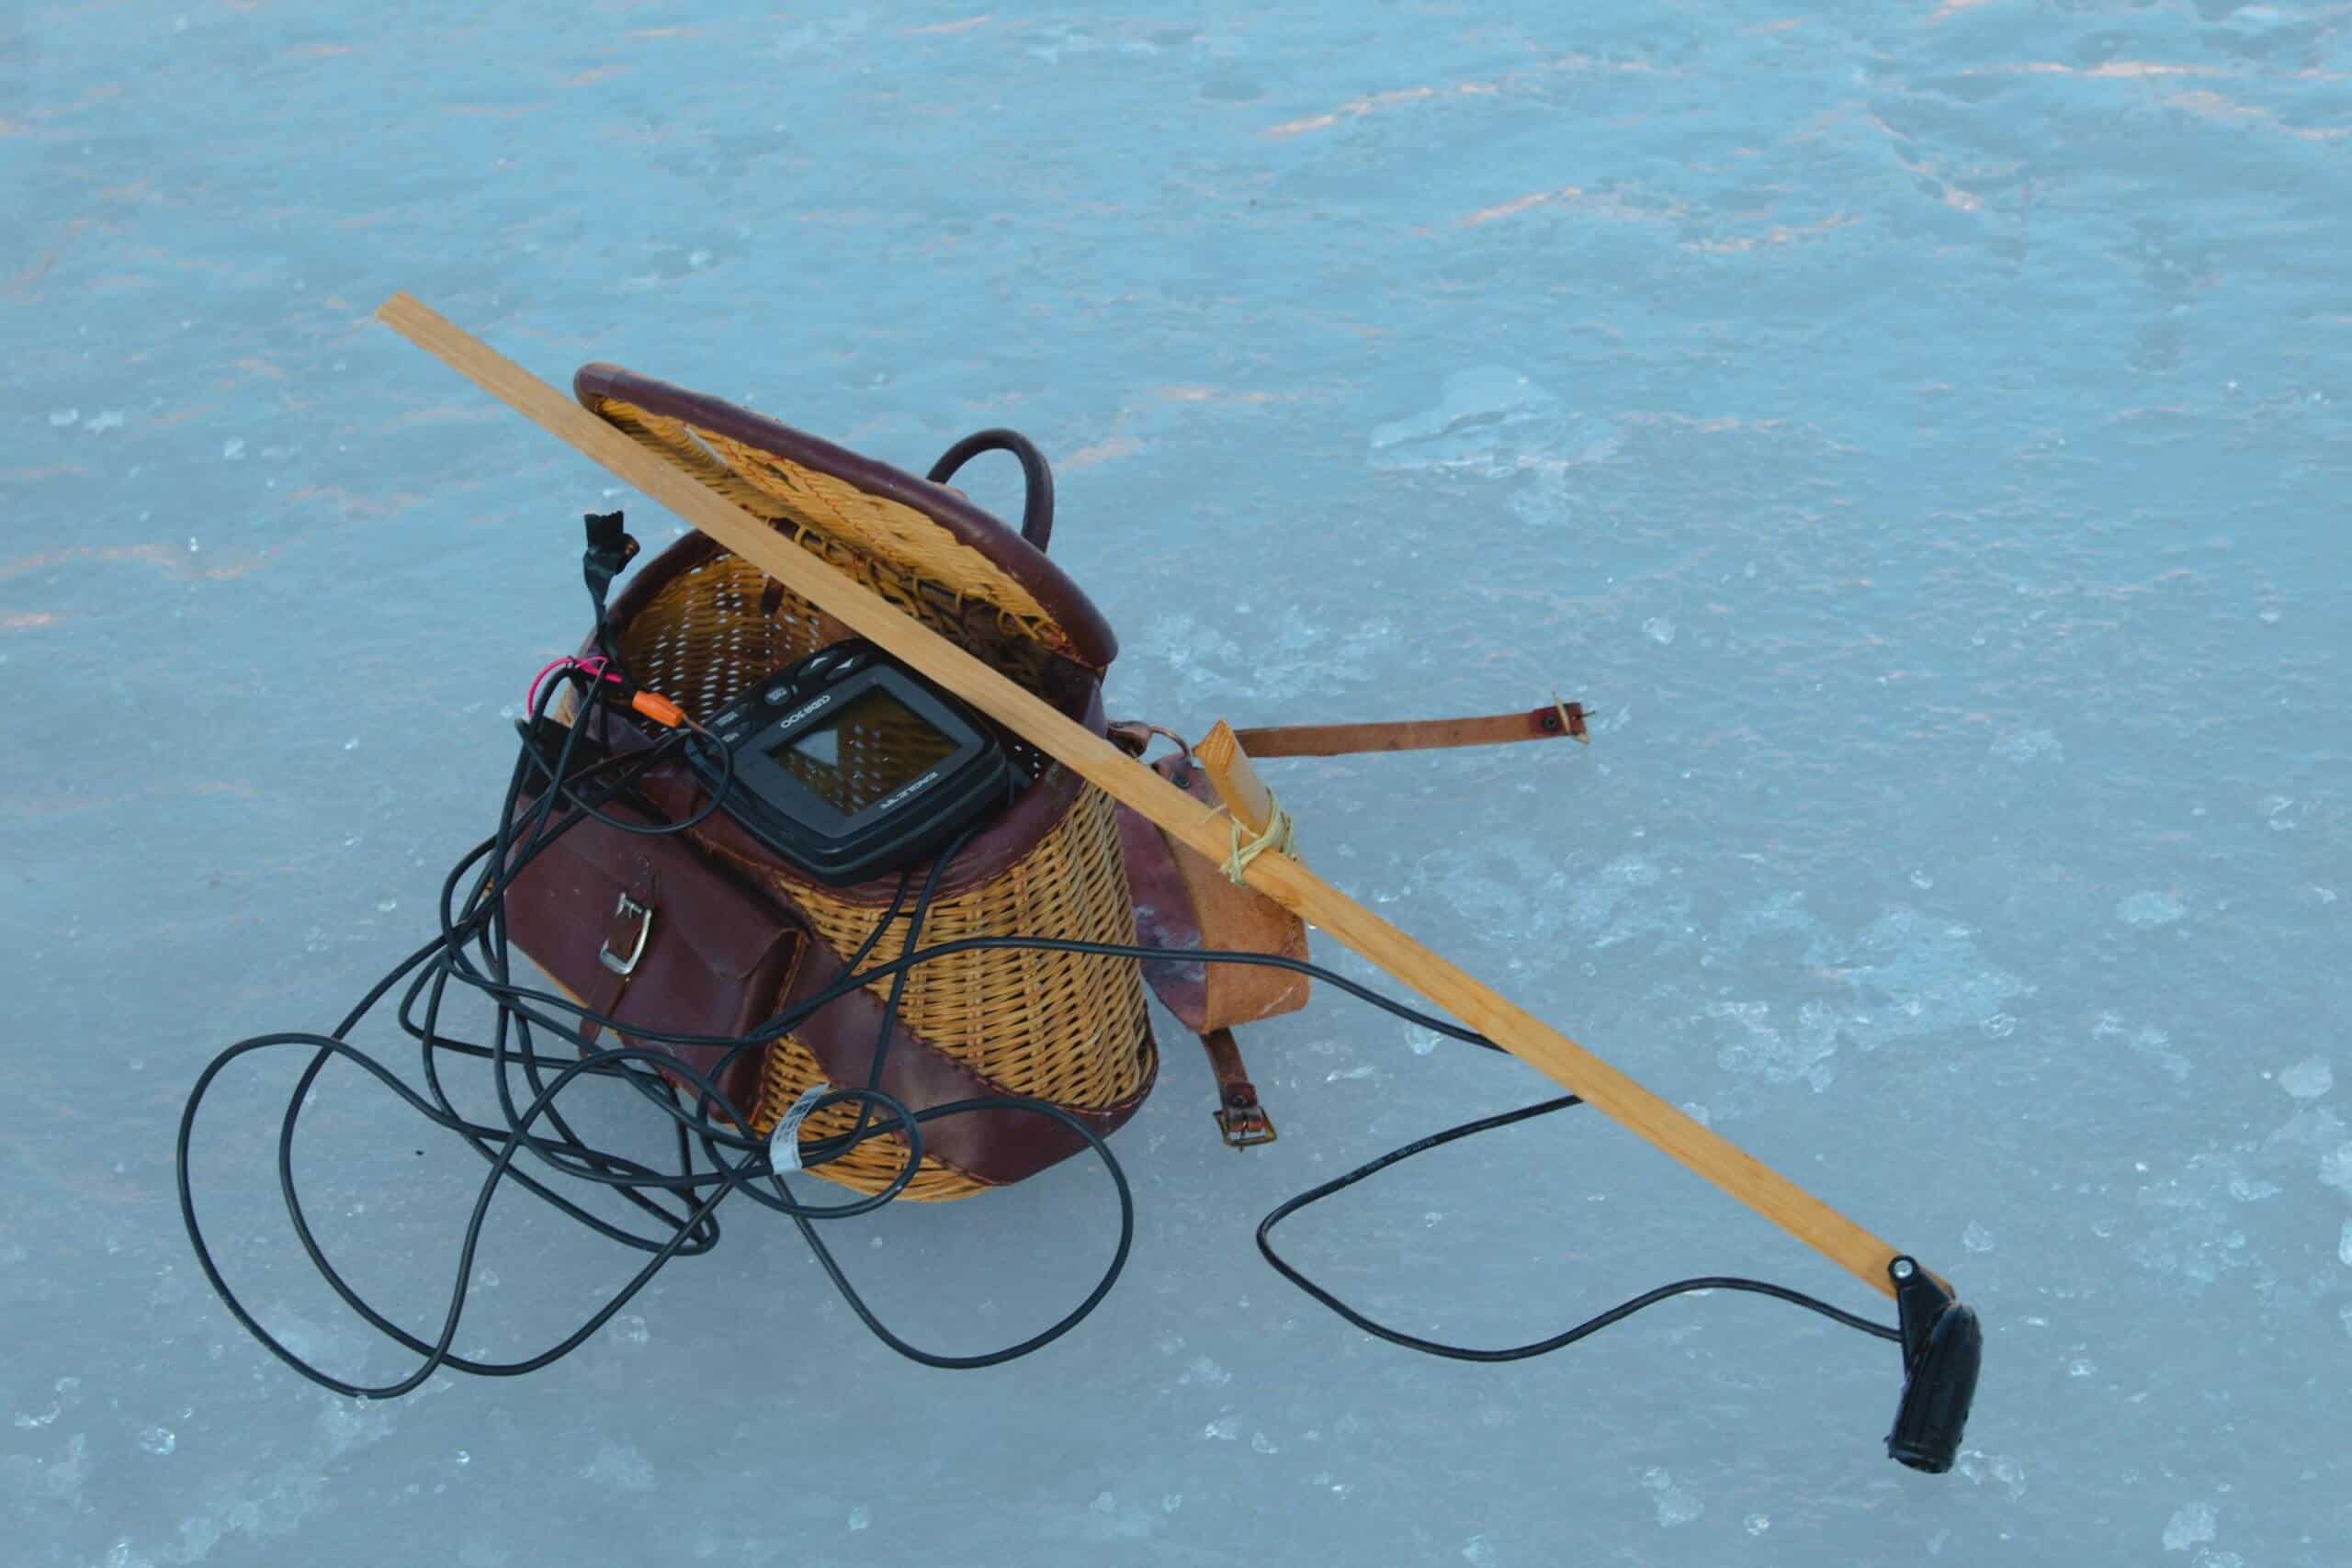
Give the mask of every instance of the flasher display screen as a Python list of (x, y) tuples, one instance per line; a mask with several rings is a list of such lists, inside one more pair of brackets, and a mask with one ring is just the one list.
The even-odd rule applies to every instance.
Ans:
[(771, 758), (843, 816), (854, 816), (956, 752), (956, 743), (880, 688), (871, 688), (827, 720), (765, 751)]

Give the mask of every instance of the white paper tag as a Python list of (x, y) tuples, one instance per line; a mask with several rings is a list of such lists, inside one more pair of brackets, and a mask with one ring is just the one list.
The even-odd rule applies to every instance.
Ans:
[(819, 1100), (831, 1090), (829, 1084), (820, 1081), (804, 1090), (772, 1130), (769, 1144), (772, 1168), (778, 1173), (796, 1172), (803, 1169), (798, 1143), (799, 1128)]

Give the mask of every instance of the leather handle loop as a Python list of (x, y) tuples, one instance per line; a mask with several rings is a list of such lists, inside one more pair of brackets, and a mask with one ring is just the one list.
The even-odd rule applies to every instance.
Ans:
[(1024, 435), (1004, 427), (977, 431), (956, 443), (934, 462), (926, 477), (932, 483), (945, 484), (968, 459), (985, 451), (1002, 450), (1013, 454), (1023, 468), (1025, 490), (1020, 536), (1041, 553), (1046, 551), (1053, 527), (1054, 489), (1050, 467), (1041, 450)]

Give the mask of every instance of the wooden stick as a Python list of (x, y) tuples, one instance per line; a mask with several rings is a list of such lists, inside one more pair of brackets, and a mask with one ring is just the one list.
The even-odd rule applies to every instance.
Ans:
[(1255, 772), (1250, 757), (1228, 725), (1220, 718), (1193, 751), (1230, 815), (1253, 835), (1265, 834), (1273, 813), (1272, 795)]
[[(388, 325), (543, 428), (563, 439), (715, 540), (1133, 808), (1215, 864), (1230, 852), (1230, 823), (1132, 758), (866, 590), (405, 294), (395, 294), (376, 312)], [(1251, 862), (1245, 881), (1522, 1059), (1881, 1292), (1894, 1294), (1887, 1269), (1897, 1250), (1333, 887), (1290, 856), (1267, 854)]]

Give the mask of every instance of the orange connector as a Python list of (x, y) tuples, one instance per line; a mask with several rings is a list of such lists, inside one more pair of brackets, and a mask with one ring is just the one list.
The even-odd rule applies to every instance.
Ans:
[(650, 692), (639, 691), (630, 698), (630, 705), (637, 712), (664, 728), (677, 728), (685, 722), (684, 712), (678, 705), (665, 697)]

